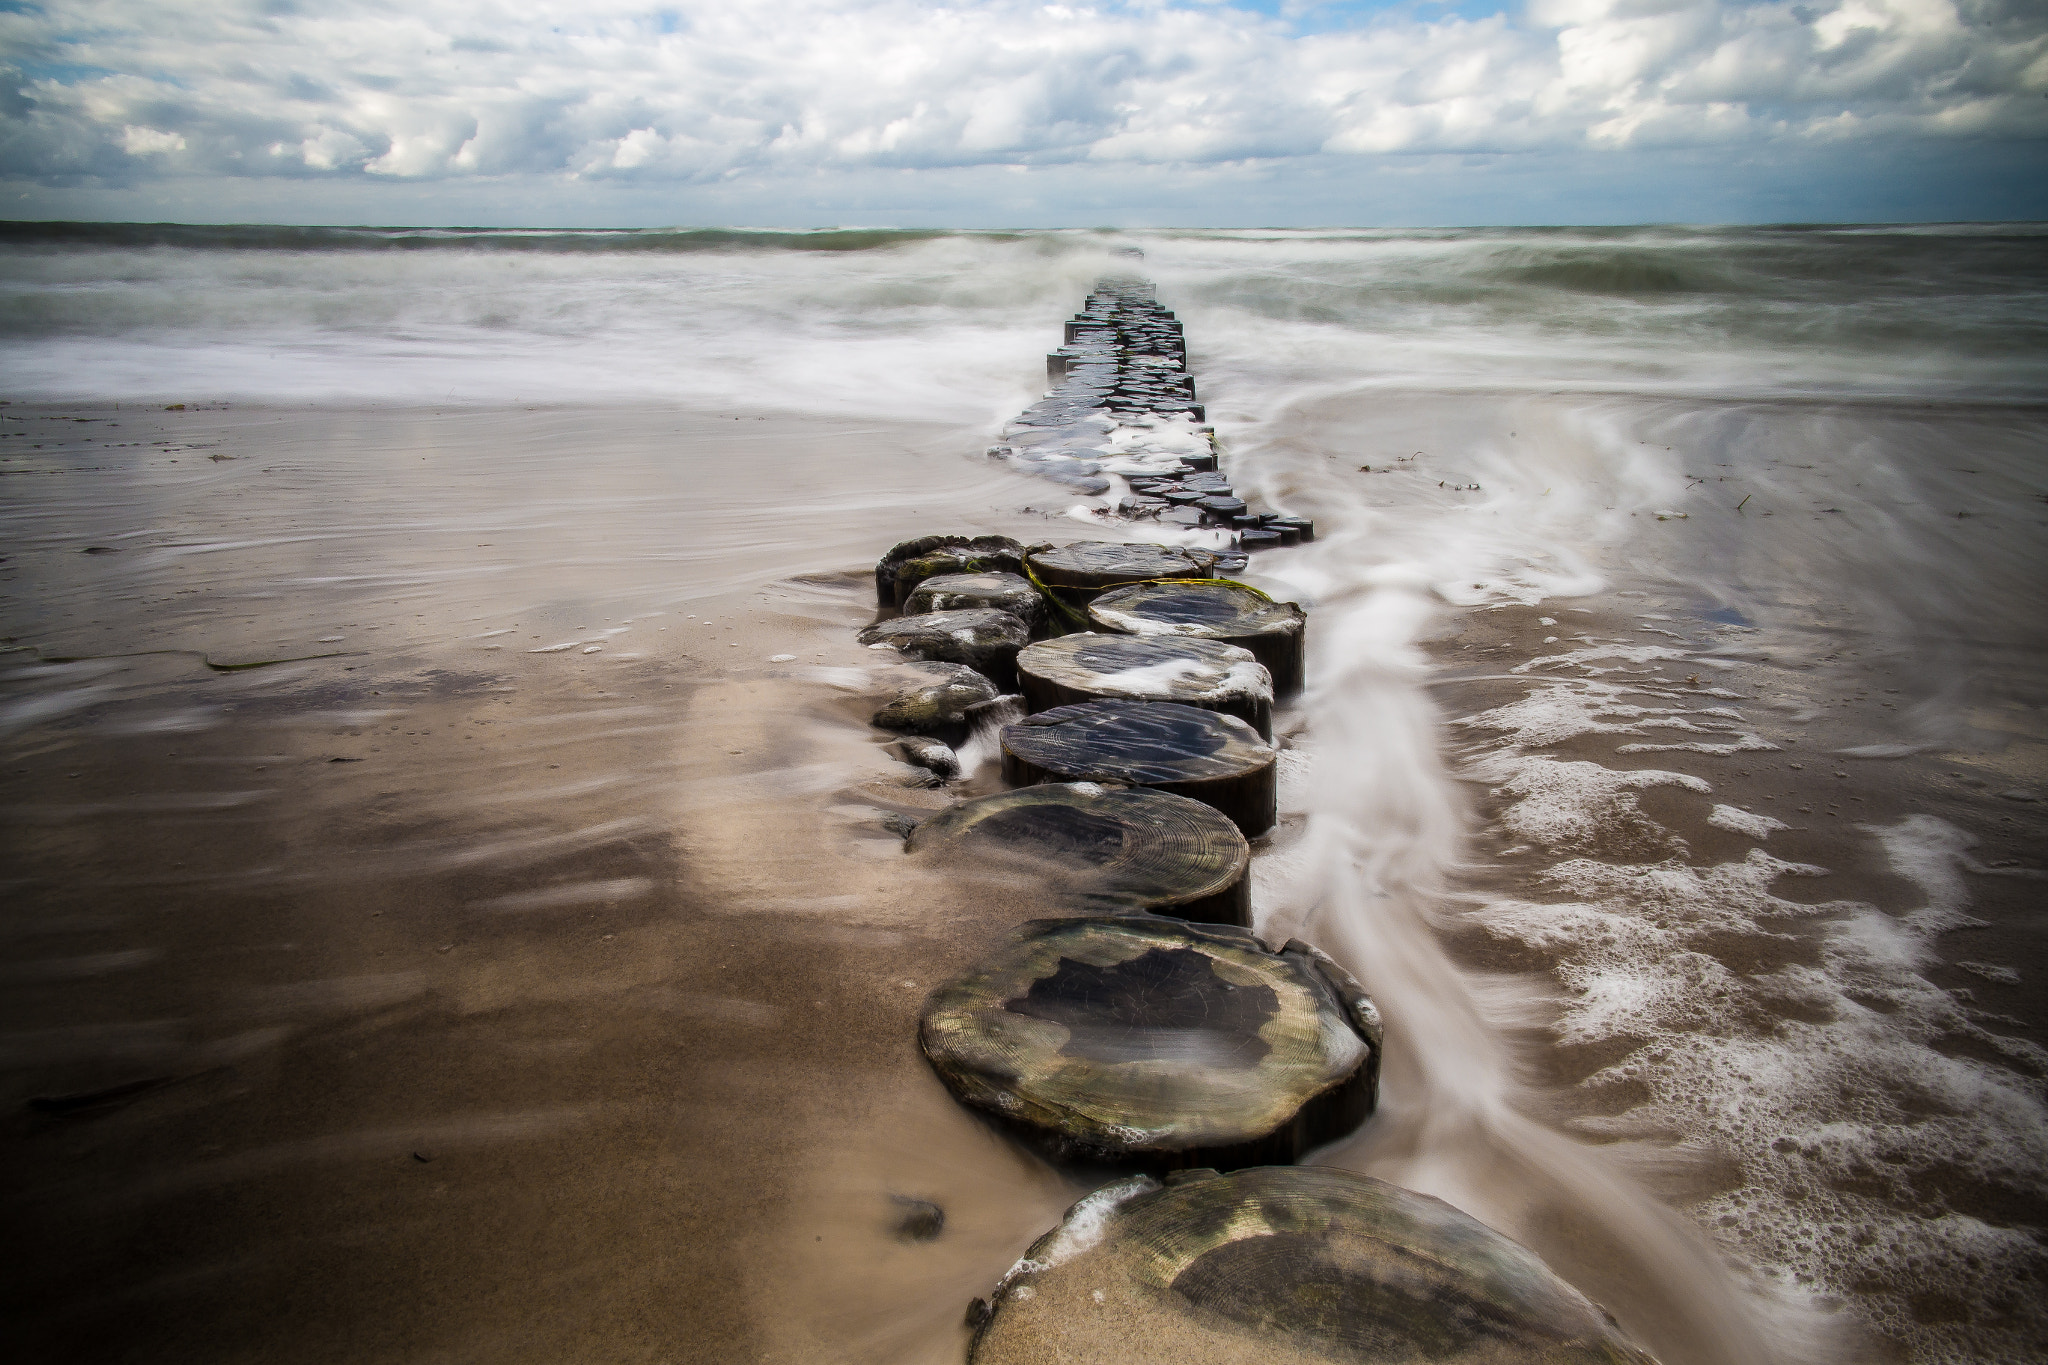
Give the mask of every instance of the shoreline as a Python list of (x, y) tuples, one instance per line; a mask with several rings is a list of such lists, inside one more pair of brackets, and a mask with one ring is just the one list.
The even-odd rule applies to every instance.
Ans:
[[(165, 655), (63, 664), (47, 689), (14, 674), (2, 714), (22, 721), (6, 781), (18, 989), (6, 1012), (24, 1214), (47, 1254), (13, 1308), (34, 1341), (175, 1359), (374, 1359), (432, 1348), (573, 1359), (601, 1340), (609, 1359), (703, 1358), (957, 1360), (958, 1315), (1080, 1191), (962, 1115), (915, 1053), (922, 992), (1032, 910), (1028, 892), (912, 881), (877, 811), (924, 802), (866, 721), (871, 654), (851, 641), (873, 608), (865, 566), (893, 538), (939, 527), (1059, 540), (1102, 534), (1067, 517), (1009, 510), (1050, 500), (1043, 484), (964, 456), (959, 430), (777, 417), (743, 424), (647, 410), (372, 412), (353, 423), (234, 407), (156, 414), (147, 430), (37, 452), (53, 478), (82, 482), (0, 567), (14, 646), (28, 629), (75, 655), (124, 638), (197, 640), (238, 661), (341, 631), (347, 656), (218, 675)], [(2039, 805), (1995, 803), (2011, 759), (2041, 751), (2026, 735), (2003, 760), (1953, 751), (1789, 770), (1812, 737), (1861, 733), (1834, 712), (1760, 712), (1748, 729), (1796, 750), (1613, 755), (1636, 736), (1582, 735), (1554, 753), (1611, 768), (1695, 771), (1714, 791), (1636, 790), (1642, 862), (1677, 838), (1698, 864), (1741, 856), (1743, 837), (1703, 820), (1716, 802), (1767, 813), (1853, 789), (1870, 809), (1763, 839), (1770, 855), (1832, 870), (1776, 892), (1912, 910), (1910, 889), (1853, 828), (1928, 810), (1956, 824), (2011, 815), (1984, 866), (2038, 848)], [(1540, 617), (1591, 602), (1580, 633), (1712, 650), (1691, 589), (1650, 584), (1536, 608), (1471, 609), (1435, 599), (1428, 693), (1443, 716), (1498, 707), (1529, 684), (1507, 667), (1558, 651)], [(1506, 1017), (1496, 1027), (1538, 1073), (1549, 1126), (1614, 1115), (1575, 1088), (1608, 1054), (1558, 1044), (1547, 1020)], [(1544, 859), (1484, 833), (1509, 804), (1472, 786), (1468, 849), (1494, 860), (1455, 888), (1461, 896), (1527, 895)], [(1994, 962), (2038, 962), (2030, 882), (1971, 873)], [(757, 510), (680, 477), (646, 488), (677, 424), (760, 492)], [(1727, 676), (1787, 697), (1834, 687), (1843, 676), (1793, 652), (1774, 663), (1716, 655)], [(1625, 1166), (1679, 1206), (1726, 1191), (1729, 1167), (1686, 1154)], [(1469, 923), (1446, 937), (1468, 971), (1538, 976), (1557, 961)], [(943, 1265), (889, 1237), (890, 1195), (937, 1199), (949, 1211)], [(2026, 989), (1945, 965), (1931, 978), (2000, 1012), (2027, 1011)], [(1283, 783), (1313, 779), (1317, 735), (1300, 707), (1277, 719), (1302, 747)], [(542, 1321), (531, 1284), (588, 1306), (581, 1321)], [(1305, 830), (1299, 805), (1263, 847), (1282, 866)], [(246, 476), (266, 468), (296, 481), (260, 504)], [(1471, 758), (1486, 736), (1459, 728), (1438, 750)], [(624, 452), (561, 472), (560, 449)], [(424, 476), (387, 457), (425, 448)], [(292, 1304), (276, 1321), (250, 1317), (260, 1302)], [(575, 497), (575, 519), (530, 510)]]

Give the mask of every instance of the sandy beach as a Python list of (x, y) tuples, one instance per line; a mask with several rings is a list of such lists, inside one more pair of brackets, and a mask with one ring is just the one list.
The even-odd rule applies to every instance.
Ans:
[[(1002, 304), (928, 302), (977, 242), (830, 270), (765, 255), (714, 261), (794, 279), (733, 294), (800, 314), (830, 278), (852, 343), (818, 326), (797, 359), (741, 335), (696, 380), (750, 406), (561, 399), (611, 362), (675, 366), (598, 327), (572, 376), (548, 387), (546, 331), (464, 333), (476, 374), (537, 393), (434, 406), (381, 322), (349, 332), (354, 371), (303, 350), (277, 386), (368, 375), (385, 398), (0, 404), (0, 849), (7, 1218), (36, 1253), (0, 1290), (29, 1357), (57, 1361), (959, 1362), (967, 1307), (1102, 1174), (1050, 1168), (951, 1100), (916, 1048), (920, 1004), (1021, 921), (1062, 907), (1030, 881), (943, 879), (904, 857), (895, 821), (1001, 785), (993, 765), (936, 790), (868, 722), (900, 664), (854, 638), (875, 616), (872, 564), (893, 541), (935, 531), (1122, 540), (1076, 493), (982, 455), (1001, 424), (958, 395), (1026, 385), (1063, 283), (1026, 258)], [(1348, 332), (1204, 298), (1205, 279), (1261, 279), (1267, 248), (1215, 237), (1188, 247), (1243, 263), (1178, 265), (1202, 390), (1241, 496), (1316, 519), (1315, 541), (1255, 558), (1246, 579), (1309, 609), (1308, 691), (1278, 713), (1281, 822), (1253, 845), (1258, 932), (1315, 941), (1366, 983), (1388, 1023), (1379, 1112), (1312, 1159), (1437, 1195), (1531, 1246), (1670, 1365), (2023, 1358), (2048, 1332), (2029, 1284), (2044, 1271), (2041, 855), (2048, 785), (2039, 410), (2023, 402), (1773, 397), (1612, 385), (1606, 334), (1519, 388), (1490, 383), (1505, 347), (1541, 368), (1518, 301), (1473, 327), (1445, 373), (1360, 387), (1389, 319), (1372, 288)], [(122, 336), (128, 361), (203, 392), (243, 354), (223, 341), (179, 371), (161, 338)], [(1758, 388), (1750, 341), (1726, 342), (1718, 384)], [(891, 289), (906, 341), (867, 345)], [(1686, 325), (1644, 334), (1690, 365)], [(904, 1220), (934, 1205), (944, 1229), (920, 1241)]]
[[(873, 608), (860, 560), (932, 518), (1010, 531), (1034, 487), (927, 450), (954, 432), (619, 412), (23, 411), (9, 425), (34, 434), (11, 476), (40, 480), (34, 535), (10, 538), (8, 715), (18, 739), (6, 774), (10, 1220), (40, 1250), (7, 1289), (27, 1353), (41, 1360), (798, 1360), (882, 1358), (862, 1334), (926, 1336), (958, 1351), (958, 1313), (1068, 1201), (1063, 1183), (1024, 1165), (949, 1101), (916, 1052), (913, 1021), (925, 987), (969, 958), (1001, 914), (907, 882), (875, 803), (917, 804), (860, 703), (875, 656), (851, 640)], [(892, 1193), (942, 1201), (950, 1230), (941, 1248), (898, 1242)], [(692, 470), (733, 487), (645, 487), (633, 446), (693, 453)], [(564, 467), (558, 450), (612, 451), (610, 463)]]

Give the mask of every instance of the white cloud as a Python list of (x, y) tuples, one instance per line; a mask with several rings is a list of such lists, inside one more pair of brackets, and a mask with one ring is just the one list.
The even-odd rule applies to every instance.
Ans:
[(522, 175), (681, 182), (878, 169), (1107, 163), (1210, 164), (1315, 156), (1580, 150), (1882, 137), (2048, 137), (2048, 19), (2029, 0), (1822, 0), (1790, 4), (1708, 0), (1534, 0), (1525, 11), (1476, 19), (1392, 11), (1357, 29), (1311, 33), (1221, 4), (918, 3), (914, 0), (685, 0), (653, 7), (616, 0), (187, 0), (51, 0), (44, 7), (0, 12), (0, 43), (19, 73), (0, 90), (0, 175), (79, 185), (168, 174), (437, 180)]
[(187, 145), (186, 140), (181, 134), (135, 125), (124, 125), (119, 139), (123, 150), (132, 156), (163, 154), (184, 150)]

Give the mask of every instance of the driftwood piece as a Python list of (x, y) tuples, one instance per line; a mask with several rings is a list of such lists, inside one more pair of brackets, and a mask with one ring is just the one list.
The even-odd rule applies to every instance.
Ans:
[(1205, 552), (1147, 543), (1083, 541), (1056, 548), (1033, 549), (1026, 557), (1039, 581), (1049, 587), (1089, 591), (1099, 590), (1120, 584), (1162, 578), (1207, 577), (1214, 558)]
[(961, 767), (958, 755), (951, 746), (936, 738), (925, 736), (905, 736), (896, 743), (907, 762), (914, 766), (928, 771), (944, 781), (959, 777)]
[(1003, 1120), (1058, 1159), (1138, 1163), (1154, 1170), (1287, 1162), (1355, 1128), (1372, 1110), (1376, 1096), (1380, 1042), (1378, 1016), (1360, 987), (1326, 958), (1297, 943), (1272, 953), (1247, 930), (1145, 915), (1033, 921), (970, 974), (933, 991), (920, 1018), (920, 1042), (933, 1067), (958, 1098)]
[(857, 638), (864, 645), (887, 644), (917, 659), (964, 664), (980, 672), (1006, 690), (1015, 683), (1014, 661), (1016, 654), (1029, 640), (1029, 629), (1022, 621), (1006, 612), (992, 609), (930, 612), (881, 622), (862, 630)]
[(898, 543), (877, 562), (875, 574), (879, 605), (901, 607), (912, 590), (924, 579), (938, 574), (995, 571), (1018, 572), (1024, 548), (1012, 538), (1000, 536), (933, 535)]
[(970, 726), (969, 709), (1001, 695), (993, 683), (977, 671), (965, 665), (940, 662), (919, 662), (906, 665), (921, 680), (874, 713), (871, 721), (877, 727), (901, 733), (935, 736), (955, 744), (967, 736)]
[(924, 858), (999, 874), (1013, 869), (1045, 877), (1054, 891), (1085, 903), (1110, 903), (1198, 922), (1250, 925), (1249, 846), (1233, 823), (1209, 805), (1151, 789), (1056, 783), (1027, 787), (966, 801), (925, 821), (907, 839), (908, 852)]
[(1045, 602), (1037, 589), (1019, 574), (1007, 571), (937, 575), (923, 579), (907, 596), (903, 609), (909, 614), (985, 607), (1006, 611), (1022, 620), (1035, 632), (1045, 617)]
[(1019, 787), (1047, 781), (1115, 781), (1159, 789), (1210, 804), (1232, 819), (1249, 838), (1263, 833), (1277, 821), (1276, 755), (1251, 726), (1234, 717), (1172, 703), (1103, 700), (1053, 708), (1004, 727), (1001, 736), (1003, 777)]
[(1100, 634), (1084, 632), (1034, 644), (1019, 653), (1016, 663), (1021, 691), (1031, 712), (1102, 698), (1172, 702), (1236, 716), (1271, 740), (1274, 685), (1266, 667), (1247, 649), (1211, 640), (1167, 635)]
[(1448, 1204), (1368, 1177), (1330, 1168), (1262, 1167), (1229, 1175), (1191, 1170), (1162, 1184), (1142, 1175), (1119, 1180), (1084, 1198), (1005, 1275), (990, 1298), (969, 1308), (976, 1329), (969, 1365), (1234, 1365), (1253, 1360), (1265, 1365), (1657, 1365), (1597, 1305), (1559, 1278), (1535, 1254)]
[(1088, 617), (1099, 629), (1146, 637), (1174, 636), (1218, 641), (1250, 650), (1269, 671), (1278, 697), (1298, 693), (1304, 678), (1305, 612), (1297, 604), (1274, 602), (1244, 586), (1222, 580), (1131, 585), (1106, 592), (1088, 604)]

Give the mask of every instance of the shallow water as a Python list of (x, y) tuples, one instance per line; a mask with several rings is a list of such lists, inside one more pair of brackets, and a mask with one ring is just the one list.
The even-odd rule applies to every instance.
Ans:
[[(1375, 993), (1390, 1035), (1381, 1113), (1320, 1158), (1438, 1194), (1533, 1245), (1668, 1361), (2019, 1360), (2039, 1355), (2048, 1146), (2039, 1014), (2044, 480), (2048, 252), (2034, 229), (1664, 230), (1634, 232), (320, 236), (228, 245), (200, 230), (11, 235), (0, 265), (5, 636), (6, 1060), (20, 1217), (48, 1252), (10, 1291), (12, 1316), (77, 1358), (124, 1358), (149, 1340), (191, 1357), (957, 1360), (961, 1310), (1081, 1191), (954, 1107), (915, 1053), (917, 1003), (1036, 902), (1030, 884), (938, 882), (903, 862), (879, 814), (933, 806), (865, 725), (884, 660), (851, 640), (873, 609), (861, 572), (894, 539), (934, 529), (1093, 537), (1087, 502), (982, 456), (1114, 243), (1136, 239), (1187, 337), (1239, 493), (1317, 518), (1318, 541), (1253, 566), (1311, 609), (1309, 692), (1284, 711), (1283, 820), (1254, 863), (1261, 932), (1317, 941)], [(948, 1210), (937, 1240), (899, 1238), (900, 1198)]]

